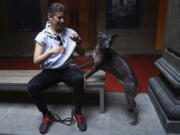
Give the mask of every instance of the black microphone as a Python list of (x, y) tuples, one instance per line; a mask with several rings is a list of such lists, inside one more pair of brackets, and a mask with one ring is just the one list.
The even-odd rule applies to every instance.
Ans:
[(63, 44), (62, 40), (60, 36), (57, 36), (57, 40), (59, 41), (59, 46), (63, 46)]

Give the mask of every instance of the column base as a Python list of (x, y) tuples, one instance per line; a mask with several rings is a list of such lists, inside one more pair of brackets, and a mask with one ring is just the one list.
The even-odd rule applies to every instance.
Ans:
[[(170, 94), (170, 92), (169, 87), (166, 86), (160, 78), (161, 77), (153, 77), (155, 78), (151, 78), (149, 82), (148, 94), (154, 106), (162, 124), (166, 132), (171, 133), (180, 133), (180, 99), (178, 98), (172, 97), (174, 96)], [(168, 91), (169, 89), (169, 92), (166, 91)]]

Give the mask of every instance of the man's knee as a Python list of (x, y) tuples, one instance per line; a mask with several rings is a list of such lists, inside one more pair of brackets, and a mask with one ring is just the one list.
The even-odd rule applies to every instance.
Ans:
[(34, 83), (30, 81), (27, 85), (27, 89), (30, 94), (31, 92), (31, 94), (40, 89), (40, 86), (36, 83)]
[(84, 83), (84, 75), (82, 74), (78, 74), (74, 76), (73, 77), (73, 83), (77, 84), (82, 83)]

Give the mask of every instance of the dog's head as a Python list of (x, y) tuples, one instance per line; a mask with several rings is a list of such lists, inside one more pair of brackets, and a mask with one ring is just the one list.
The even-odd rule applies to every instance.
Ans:
[(99, 44), (102, 49), (106, 49), (110, 48), (110, 45), (111, 47), (113, 40), (116, 39), (114, 38), (118, 36), (115, 34), (108, 34), (101, 32), (99, 32), (98, 35), (98, 40)]

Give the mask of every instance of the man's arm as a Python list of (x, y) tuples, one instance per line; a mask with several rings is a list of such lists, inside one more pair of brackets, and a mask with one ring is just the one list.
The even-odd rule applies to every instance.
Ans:
[(85, 56), (85, 51), (82, 47), (81, 44), (77, 44), (76, 51), (80, 56)]
[(35, 47), (34, 56), (33, 60), (34, 64), (38, 65), (42, 63), (46, 60), (47, 60), (47, 59), (51, 54), (56, 53), (64, 53), (65, 52), (65, 48), (62, 46), (60, 46), (56, 47), (44, 52), (44, 47), (40, 44), (36, 42)]
[(76, 51), (79, 55), (84, 56), (85, 55), (85, 51), (81, 45), (81, 38), (76, 34), (72, 34), (70, 37), (71, 39), (75, 41), (77, 45), (76, 50)]

